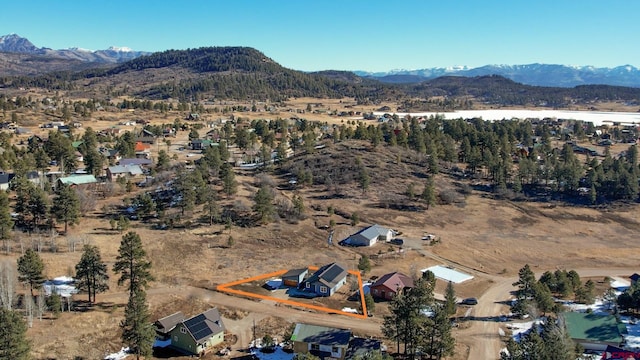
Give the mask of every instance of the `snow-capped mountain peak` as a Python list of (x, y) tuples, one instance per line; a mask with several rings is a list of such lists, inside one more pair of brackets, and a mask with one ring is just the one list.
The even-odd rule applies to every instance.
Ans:
[(108, 50), (118, 52), (132, 52), (135, 51), (128, 47), (120, 47), (112, 46), (107, 49)]

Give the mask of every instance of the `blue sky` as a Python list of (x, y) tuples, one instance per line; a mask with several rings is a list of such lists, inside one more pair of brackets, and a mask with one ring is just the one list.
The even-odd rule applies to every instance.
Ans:
[(525, 1), (457, 0), (308, 0), (200, 0), (196, 1), (146, 0), (9, 0), (0, 5), (0, 35), (14, 33), (27, 38), (37, 46), (58, 49), (77, 47), (96, 50), (116, 46), (148, 51), (194, 48), (205, 46), (247, 46), (255, 48), (285, 67), (307, 71), (334, 69), (380, 71), (466, 65), (474, 67), (489, 64), (522, 64), (539, 63), (609, 67), (629, 64), (640, 68), (640, 1), (546, 0)]

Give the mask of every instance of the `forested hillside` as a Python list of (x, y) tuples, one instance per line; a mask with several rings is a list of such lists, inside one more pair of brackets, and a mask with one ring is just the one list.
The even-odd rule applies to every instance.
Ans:
[(171, 98), (181, 101), (197, 101), (207, 98), (242, 100), (270, 100), (277, 101), (292, 97), (336, 98), (347, 97), (355, 98), (359, 103), (377, 103), (383, 101), (398, 101), (404, 111), (445, 111), (471, 108), (474, 103), (496, 104), (507, 106), (528, 106), (561, 108), (577, 103), (585, 104), (595, 101), (624, 101), (640, 105), (640, 89), (605, 85), (592, 85), (567, 88), (533, 86), (520, 84), (500, 76), (461, 77), (447, 76), (416, 84), (388, 84), (360, 77), (350, 72), (338, 71), (325, 71), (314, 73), (306, 73), (285, 68), (255, 49), (244, 47), (205, 47), (196, 49), (170, 50), (140, 57), (111, 68), (95, 68), (77, 72), (63, 71), (33, 77), (21, 76), (17, 77), (5, 76), (0, 78), (0, 87), (37, 87), (52, 90), (67, 90), (82, 91), (88, 82), (93, 86), (112, 82), (113, 79), (126, 77), (127, 94), (146, 100), (159, 100)]

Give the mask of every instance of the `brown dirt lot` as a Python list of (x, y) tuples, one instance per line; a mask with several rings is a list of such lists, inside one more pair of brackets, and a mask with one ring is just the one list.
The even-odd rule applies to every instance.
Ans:
[[(211, 306), (221, 306), (228, 328), (238, 335), (238, 346), (248, 344), (253, 318), (264, 333), (282, 334), (294, 319), (328, 320), (340, 325), (340, 317), (291, 311), (283, 307), (269, 307), (273, 311), (256, 310), (252, 312), (242, 307), (261, 309), (263, 304), (246, 305), (238, 300), (236, 306), (220, 303), (225, 297), (216, 293), (203, 295), (184, 290), (185, 286), (212, 289), (219, 284), (281, 269), (324, 264), (338, 260), (355, 269), (361, 254), (371, 256), (372, 269), (363, 279), (393, 271), (415, 274), (418, 270), (437, 264), (451, 265), (474, 275), (475, 279), (456, 286), (458, 297), (480, 296), (499, 279), (517, 275), (517, 270), (528, 262), (535, 271), (592, 267), (603, 268), (640, 265), (640, 246), (635, 239), (640, 226), (637, 204), (601, 209), (568, 206), (557, 204), (495, 200), (476, 190), (454, 205), (439, 205), (425, 211), (403, 211), (377, 206), (390, 193), (400, 194), (413, 182), (421, 191), (422, 181), (407, 173), (409, 158), (396, 165), (394, 153), (373, 153), (369, 156), (387, 165), (365, 194), (353, 184), (343, 187), (343, 197), (333, 197), (332, 192), (322, 186), (292, 190), (277, 190), (278, 196), (290, 198), (296, 193), (303, 197), (306, 208), (306, 219), (295, 222), (280, 220), (270, 224), (252, 227), (233, 227), (227, 231), (220, 223), (210, 227), (199, 223), (187, 229), (153, 230), (149, 224), (133, 221), (131, 230), (139, 233), (153, 265), (154, 282), (148, 296), (153, 317), (158, 318), (179, 310), (192, 315)], [(52, 357), (66, 359), (79, 355), (95, 359), (120, 348), (118, 325), (126, 302), (123, 289), (116, 286), (117, 275), (111, 273), (110, 292), (98, 296), (101, 304), (92, 311), (65, 313), (55, 320), (36, 321), (28, 333), (36, 358)], [(99, 246), (109, 268), (113, 265), (121, 237), (119, 233), (111, 230), (101, 211), (103, 203), (121, 203), (124, 196), (99, 201), (95, 211), (87, 214), (78, 226), (71, 228), (67, 237), (77, 237)], [(376, 223), (399, 230), (405, 242), (402, 253), (397, 246), (378, 244), (371, 248), (350, 248), (326, 245), (327, 231), (318, 227), (329, 224), (332, 218), (336, 223), (334, 244), (365, 225)], [(57, 252), (51, 253), (47, 244), (42, 254), (47, 277), (71, 275), (82, 252), (68, 252), (66, 236), (55, 237)], [(171, 122), (182, 114), (162, 115), (136, 112), (98, 113), (84, 123), (97, 130), (112, 126), (119, 121), (145, 117), (156, 123)], [(233, 199), (221, 199), (222, 204), (241, 202), (250, 208), (257, 187), (253, 175), (238, 176), (239, 194)], [(378, 335), (381, 318), (387, 312), (385, 303), (377, 303), (376, 316), (357, 328), (364, 335)], [(19, 256), (20, 238), (26, 245), (35, 238), (27, 234), (16, 234), (13, 253), (0, 258), (14, 261)], [(334, 213), (330, 219), (326, 211), (328, 205), (345, 214), (356, 212), (360, 215), (360, 225), (352, 227), (348, 219)], [(435, 181), (439, 191), (455, 188), (454, 181), (441, 174)], [(186, 143), (187, 132), (182, 132), (172, 142), (171, 151), (177, 153), (177, 145)], [(435, 234), (441, 242), (430, 247), (421, 237), (427, 233)], [(459, 340), (457, 359), (463, 359), (469, 344)], [(341, 123), (347, 119), (318, 115), (317, 120)], [(323, 107), (336, 108), (345, 104), (332, 100), (322, 100)], [(314, 99), (298, 99), (290, 102), (301, 109)], [(443, 292), (445, 284), (438, 280), (436, 292)], [(240, 114), (235, 115), (269, 117), (271, 114)], [(236, 240), (232, 247), (226, 245), (229, 235)], [(276, 184), (284, 184), (287, 179), (273, 177)], [(180, 162), (188, 159), (181, 151)], [(77, 301), (84, 300), (85, 295), (77, 295)], [(46, 133), (40, 129), (34, 129), (34, 133)], [(373, 111), (373, 106), (359, 110)]]

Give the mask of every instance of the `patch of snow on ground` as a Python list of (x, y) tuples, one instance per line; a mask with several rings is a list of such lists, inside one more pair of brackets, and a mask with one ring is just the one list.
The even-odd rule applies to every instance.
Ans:
[(292, 360), (295, 354), (291, 353), (288, 353), (283, 350), (281, 346), (276, 346), (274, 353), (265, 353), (260, 351), (259, 349), (255, 348), (251, 350), (251, 354), (255, 355), (261, 360)]
[(632, 324), (632, 318), (627, 316), (621, 316), (621, 320), (625, 325), (627, 329), (628, 334), (624, 336), (625, 340), (625, 344), (624, 349), (628, 350), (640, 351), (640, 323), (636, 320)]
[(630, 282), (626, 280), (622, 279), (618, 277), (613, 277), (610, 283), (610, 287), (618, 291), (624, 291), (630, 287)]
[(43, 288), (45, 292), (45, 295), (50, 296), (52, 293), (56, 293), (62, 297), (70, 297), (74, 294), (79, 293), (74, 284), (75, 280), (73, 278), (65, 276), (60, 276), (62, 277), (57, 277), (52, 280), (48, 280), (43, 283)]
[(513, 339), (517, 342), (520, 342), (521, 338), (533, 327), (534, 321), (527, 321), (529, 322), (515, 323), (511, 323), (507, 325), (507, 328), (511, 330)]
[(119, 352), (110, 354), (104, 357), (104, 360), (123, 360), (127, 357), (129, 352), (129, 348), (127, 347), (123, 347)]
[(579, 304), (571, 302), (564, 302), (563, 304), (567, 310), (577, 312), (582, 312), (580, 313), (586, 312), (590, 309), (594, 314), (603, 315), (610, 315), (609, 306), (601, 299), (597, 299), (593, 304)]
[(358, 314), (358, 310), (356, 309), (351, 308), (347, 307), (343, 307), (345, 308), (342, 308), (343, 313), (344, 312)]

